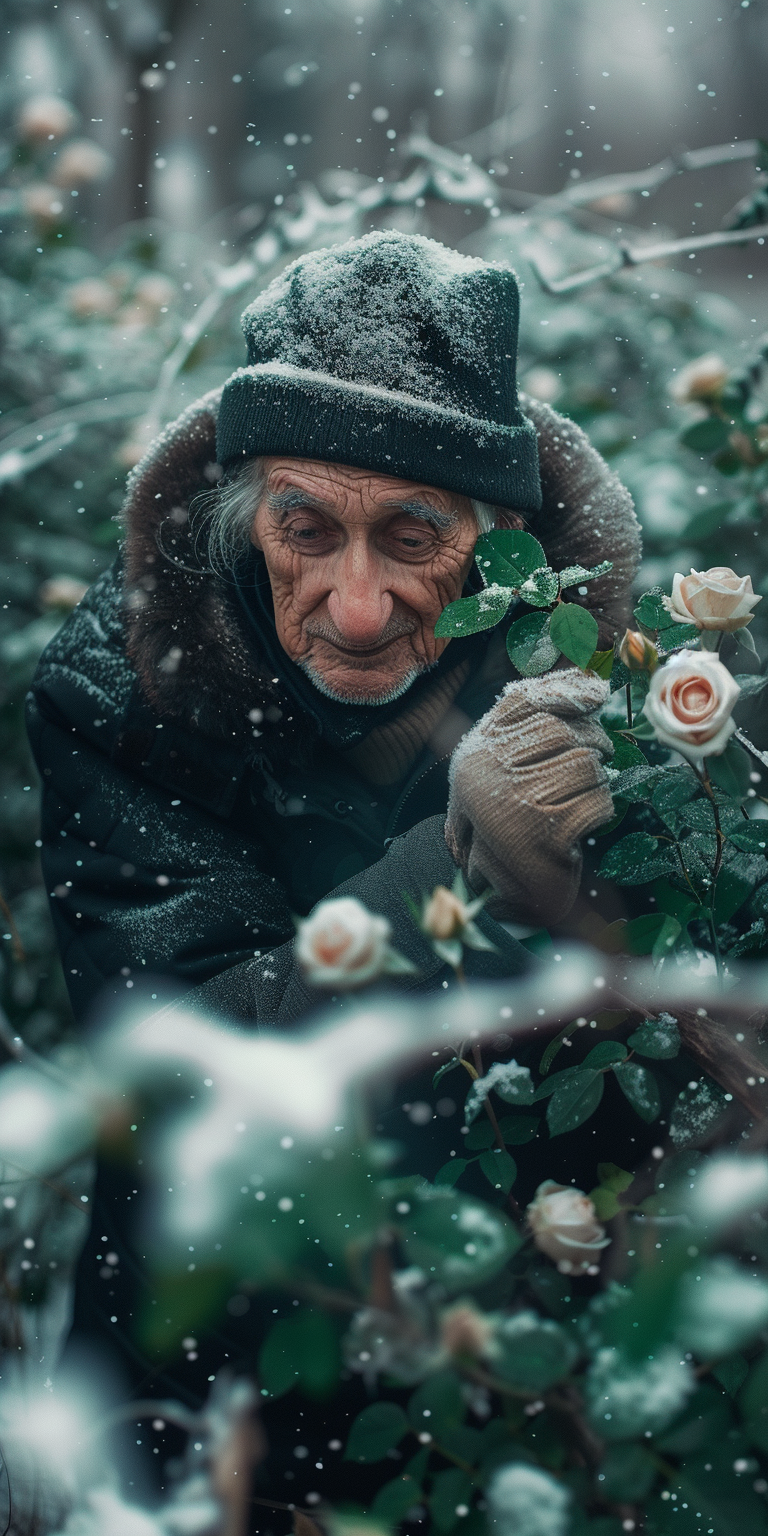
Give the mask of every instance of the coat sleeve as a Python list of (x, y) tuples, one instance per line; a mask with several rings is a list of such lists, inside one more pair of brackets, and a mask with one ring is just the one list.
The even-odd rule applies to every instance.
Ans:
[[(111, 572), (100, 579), (44, 654), (28, 702), (28, 731), (42, 783), (42, 865), (65, 976), (75, 1014), (82, 1019), (94, 1005), (138, 991), (144, 978), (163, 981), (165, 998), (209, 985), (209, 1006), (247, 1020), (292, 1020), (323, 999), (306, 987), (294, 962), (293, 918), (279, 871), (252, 835), (239, 834), (237, 805), (221, 816), (117, 761), (109, 744), (128, 715), (136, 678), (126, 660), (119, 611), (119, 573)], [(403, 892), (418, 900), (423, 892), (453, 879), (457, 870), (445, 846), (442, 817), (433, 817), (397, 840), (383, 858), (330, 894), (356, 895), (372, 910), (390, 918), (396, 945), (420, 967), (420, 985), (432, 985), (441, 967), (408, 918)], [(483, 919), (500, 952), (490, 959), (498, 974), (512, 974), (526, 964), (526, 952), (489, 917)]]
[[(166, 979), (165, 995), (193, 990), (198, 1005), (247, 1021), (292, 1021), (324, 1000), (305, 983), (294, 960), (294, 924), (283, 887), (259, 860), (259, 849), (233, 828), (115, 766), (78, 732), (50, 718), (33, 697), (29, 704), (28, 727), (43, 785), (42, 816), (42, 863), (65, 975), (75, 1016), (83, 1018), (98, 999), (101, 1006), (148, 979)], [(408, 918), (403, 893), (418, 897), (437, 883), (450, 883), (457, 871), (444, 842), (442, 817), (433, 817), (395, 841), (385, 857), (328, 895), (357, 895), (371, 910), (389, 917), (396, 945), (419, 967), (418, 986), (433, 984), (441, 966)], [(484, 924), (498, 947), (487, 974), (513, 974), (525, 967), (526, 952), (488, 917)]]

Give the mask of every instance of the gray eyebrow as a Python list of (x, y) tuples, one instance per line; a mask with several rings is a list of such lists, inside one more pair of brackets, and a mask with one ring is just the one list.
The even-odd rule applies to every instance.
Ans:
[(417, 499), (413, 499), (396, 503), (396, 507), (412, 515), (431, 523), (440, 530), (444, 530), (451, 526), (456, 520), (454, 513), (447, 513), (440, 511), (427, 502)]
[[(295, 509), (308, 506), (320, 510), (330, 510), (322, 500), (298, 488), (289, 486), (284, 491), (267, 493), (267, 502), (269, 510), (284, 516)], [(430, 523), (440, 530), (445, 530), (455, 522), (455, 514), (442, 512), (424, 500), (414, 498), (387, 504), (393, 511), (400, 510)]]

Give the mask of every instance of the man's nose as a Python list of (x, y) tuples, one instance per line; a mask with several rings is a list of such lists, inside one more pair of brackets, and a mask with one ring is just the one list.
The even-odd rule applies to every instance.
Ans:
[(328, 596), (328, 613), (342, 637), (351, 645), (364, 646), (376, 643), (393, 611), (393, 597), (383, 584), (383, 574), (370, 551), (358, 548), (348, 550), (339, 565), (335, 580)]

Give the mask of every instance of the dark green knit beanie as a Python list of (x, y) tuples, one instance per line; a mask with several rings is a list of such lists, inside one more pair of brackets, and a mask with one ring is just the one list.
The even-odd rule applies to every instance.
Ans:
[(535, 430), (518, 405), (516, 378), (519, 294), (512, 270), (461, 255), (425, 237), (385, 231), (302, 256), (274, 280), (245, 311), (242, 322), (248, 345), (248, 363), (225, 384), (218, 419), (217, 457), (227, 470), (244, 456), (285, 455), (339, 463), (422, 482), (510, 508), (535, 511), (542, 505)]

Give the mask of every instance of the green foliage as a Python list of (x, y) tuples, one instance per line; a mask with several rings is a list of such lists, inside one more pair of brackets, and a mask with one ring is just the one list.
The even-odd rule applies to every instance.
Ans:
[(279, 1397), (296, 1386), (311, 1399), (327, 1397), (338, 1384), (340, 1364), (338, 1336), (327, 1314), (316, 1310), (302, 1309), (295, 1315), (281, 1320), (274, 1325), (261, 1347), (258, 1363), (258, 1377), (263, 1396)]
[(550, 624), (550, 633), (553, 642), (565, 656), (577, 666), (586, 667), (596, 647), (598, 639), (598, 625), (592, 614), (577, 604), (569, 603), (560, 603), (553, 612)]
[(559, 654), (550, 636), (550, 614), (537, 612), (523, 616), (512, 624), (507, 636), (507, 650), (511, 661), (522, 676), (536, 676), (548, 671), (554, 664)]
[(403, 1409), (398, 1404), (382, 1401), (370, 1405), (361, 1411), (354, 1420), (350, 1430), (345, 1451), (345, 1459), (363, 1463), (370, 1463), (382, 1460), (388, 1452), (397, 1446), (409, 1429), (409, 1422)]
[(680, 1048), (680, 1033), (676, 1022), (669, 1014), (662, 1014), (657, 1018), (647, 1020), (628, 1037), (628, 1045), (639, 1054), (653, 1059), (662, 1060), (674, 1059), (678, 1055)]

